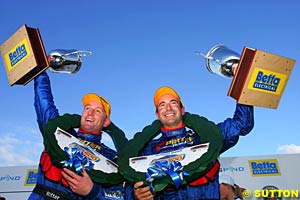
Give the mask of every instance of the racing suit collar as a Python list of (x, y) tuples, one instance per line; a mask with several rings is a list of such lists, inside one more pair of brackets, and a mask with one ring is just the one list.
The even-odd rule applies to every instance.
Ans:
[(185, 133), (185, 125), (183, 124), (182, 126), (177, 128), (171, 129), (165, 128), (161, 128), (161, 132), (164, 136), (169, 137), (174, 137), (179, 135), (183, 135), (181, 134)]
[(79, 129), (77, 133), (77, 136), (83, 139), (84, 140), (95, 143), (101, 143), (102, 136), (102, 132), (95, 134), (97, 133), (93, 133), (85, 131), (81, 129)]
[(102, 132), (90, 132), (86, 131), (81, 128), (79, 128), (79, 132), (83, 134), (89, 134), (96, 135), (100, 135), (98, 136), (102, 135)]

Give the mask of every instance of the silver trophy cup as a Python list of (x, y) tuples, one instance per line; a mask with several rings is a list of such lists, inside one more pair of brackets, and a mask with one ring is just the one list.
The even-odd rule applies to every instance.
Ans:
[(196, 52), (197, 55), (202, 56), (206, 58), (206, 68), (212, 73), (221, 75), (221, 76), (230, 78), (234, 76), (235, 71), (240, 59), (240, 55), (234, 51), (221, 44), (220, 44), (213, 47), (209, 50), (207, 54)]
[(91, 51), (79, 50), (71, 49), (73, 50), (58, 49), (56, 49), (51, 51), (48, 55), (49, 66), (49, 70), (52, 72), (61, 73), (75, 73), (79, 71), (81, 67), (82, 63), (82, 57), (91, 55), (92, 53)]

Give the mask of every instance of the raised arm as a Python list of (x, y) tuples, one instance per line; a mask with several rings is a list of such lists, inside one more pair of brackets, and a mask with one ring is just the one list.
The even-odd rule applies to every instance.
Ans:
[(236, 108), (234, 113), (233, 118), (229, 118), (225, 120), (225, 121), (218, 124), (217, 125), (221, 128), (223, 136), (224, 136), (223, 147), (221, 151), (221, 153), (222, 153), (232, 147), (238, 142), (239, 138), (239, 136), (244, 136), (248, 134), (253, 129), (254, 125), (254, 110), (253, 106), (246, 105), (240, 104), (236, 104)]
[(54, 118), (59, 114), (57, 109), (54, 103), (51, 88), (50, 81), (48, 76), (46, 72), (42, 72), (41, 74), (34, 79), (34, 106), (36, 111), (37, 117), (37, 121), (41, 132), (43, 133), (43, 129), (44, 125), (48, 122), (49, 119), (53, 119)]

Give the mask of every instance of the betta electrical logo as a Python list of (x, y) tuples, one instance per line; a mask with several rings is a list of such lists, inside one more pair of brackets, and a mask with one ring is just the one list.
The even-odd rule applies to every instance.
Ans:
[(286, 81), (286, 75), (267, 70), (266, 70), (259, 68), (255, 68), (252, 74), (248, 87), (248, 89), (250, 89), (258, 91), (263, 92), (280, 95), (282, 91)]
[(252, 176), (280, 176), (281, 174), (278, 162), (277, 163), (277, 159), (264, 159), (262, 160), (248, 160), (248, 161)]
[(32, 186), (36, 184), (37, 180), (38, 170), (36, 169), (28, 169), (27, 172), (26, 178), (24, 184), (24, 186)]
[(25, 37), (21, 42), (20, 42), (7, 53), (5, 55), (5, 60), (8, 66), (9, 71), (10, 70), (23, 60), (28, 56), (29, 56), (29, 52), (28, 43)]

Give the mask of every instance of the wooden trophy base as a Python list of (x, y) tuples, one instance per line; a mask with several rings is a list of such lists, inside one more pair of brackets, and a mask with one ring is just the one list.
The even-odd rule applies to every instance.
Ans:
[(11, 86), (16, 84), (19, 85), (25, 85), (29, 82), (35, 77), (49, 67), (49, 65), (47, 57), (40, 33), (37, 28), (31, 28), (26, 26), (28, 25), (24, 25), (16, 32), (4, 43), (0, 47), (0, 49), (6, 70), (7, 75), (9, 82)]
[(284, 90), (286, 86), (295, 63), (295, 60), (276, 55), (259, 50), (247, 47), (244, 47), (241, 57), (234, 76), (229, 90), (227, 95), (236, 99), (238, 103), (249, 105), (271, 108), (276, 109), (278, 105)]

